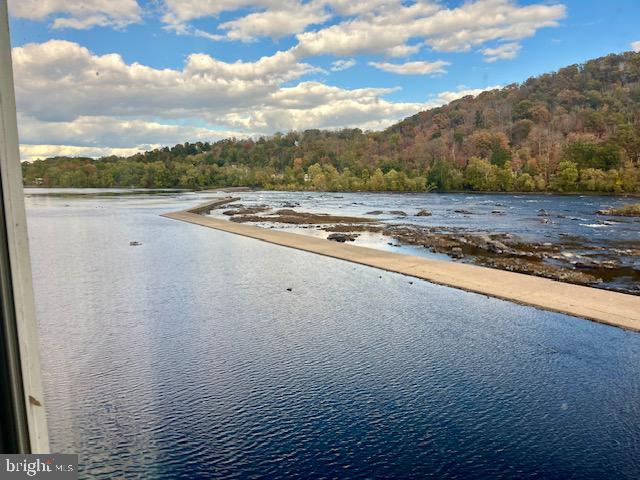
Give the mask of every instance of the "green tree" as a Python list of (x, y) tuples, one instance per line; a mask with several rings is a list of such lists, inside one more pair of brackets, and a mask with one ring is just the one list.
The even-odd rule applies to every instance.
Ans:
[(561, 192), (570, 192), (575, 191), (577, 186), (576, 183), (579, 177), (578, 169), (576, 163), (569, 161), (564, 161), (559, 164), (557, 173), (553, 178), (551, 184), (552, 189)]

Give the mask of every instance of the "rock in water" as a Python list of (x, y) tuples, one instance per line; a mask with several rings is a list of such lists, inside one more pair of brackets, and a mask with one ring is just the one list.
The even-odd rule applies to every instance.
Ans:
[(338, 242), (343, 243), (347, 241), (354, 242), (357, 237), (358, 236), (353, 234), (337, 233), (331, 233), (326, 239)]
[(432, 214), (431, 212), (425, 209), (421, 209), (416, 215), (417, 216), (431, 216)]

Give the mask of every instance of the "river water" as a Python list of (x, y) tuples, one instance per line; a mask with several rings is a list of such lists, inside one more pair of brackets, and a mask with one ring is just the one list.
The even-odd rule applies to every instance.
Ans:
[[(53, 451), (80, 453), (81, 478), (630, 478), (640, 478), (640, 334), (478, 295), (160, 217), (160, 213), (194, 205), (217, 195), (176, 192), (166, 194), (53, 196), (31, 190), (26, 198), (48, 418)], [(337, 204), (366, 197), (326, 194)]]

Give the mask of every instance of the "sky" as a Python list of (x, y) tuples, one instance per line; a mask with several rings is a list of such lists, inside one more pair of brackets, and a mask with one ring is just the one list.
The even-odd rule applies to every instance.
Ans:
[(124, 155), (177, 143), (239, 138), (314, 128), (331, 129), (357, 127), (366, 130), (380, 130), (408, 116), (470, 94), (523, 81), (530, 77), (611, 53), (640, 50), (640, 0), (478, 0), (474, 1), (384, 0), (9, 0), (10, 24), (22, 160), (30, 160), (58, 155), (87, 156)]

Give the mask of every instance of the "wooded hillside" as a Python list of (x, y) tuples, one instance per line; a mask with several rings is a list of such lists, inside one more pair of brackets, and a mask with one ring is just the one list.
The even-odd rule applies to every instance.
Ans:
[(266, 138), (187, 143), (155, 150), (125, 158), (107, 157), (100, 159), (59, 157), (22, 164), (25, 184), (55, 187), (172, 187), (195, 188), (225, 186), (251, 186), (282, 189), (422, 191), (428, 189), (494, 191), (559, 191), (640, 192), (640, 53), (627, 52), (593, 60), (500, 89), (457, 100), (445, 106), (416, 114), (381, 132), (363, 132), (357, 128), (335, 131), (311, 130), (279, 134)]

